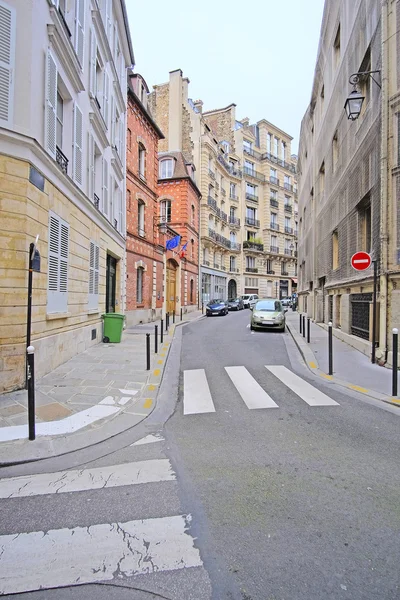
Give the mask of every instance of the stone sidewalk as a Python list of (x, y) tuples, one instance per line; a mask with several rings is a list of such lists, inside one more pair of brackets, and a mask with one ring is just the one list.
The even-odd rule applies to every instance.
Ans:
[(328, 360), (328, 332), (325, 328), (310, 321), (310, 344), (306, 343), (307, 338), (300, 333), (299, 313), (289, 309), (286, 315), (287, 326), (309, 369), (314, 373), (319, 375), (325, 379), (380, 400), (400, 406), (400, 399), (391, 397), (392, 371), (376, 364), (372, 364), (369, 358), (344, 342), (333, 336), (333, 376), (328, 375), (329, 371)]
[[(98, 344), (76, 356), (35, 382), (36, 441), (27, 441), (28, 433), (27, 390), (22, 390), (0, 395), (0, 465), (52, 456), (91, 445), (136, 425), (149, 415), (153, 410), (176, 326), (181, 322), (177, 316), (175, 325), (171, 322), (168, 333), (164, 332), (164, 343), (160, 343), (160, 321), (133, 326), (124, 330), (121, 343)], [(202, 318), (201, 310), (183, 314), (182, 324)], [(150, 333), (151, 369), (146, 371), (146, 333)], [(158, 327), (158, 354), (154, 352), (156, 323)], [(107, 433), (103, 428), (107, 422)]]

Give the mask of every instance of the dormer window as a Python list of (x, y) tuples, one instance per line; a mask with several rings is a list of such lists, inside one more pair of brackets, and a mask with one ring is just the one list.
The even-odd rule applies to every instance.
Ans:
[(159, 176), (161, 179), (170, 178), (172, 177), (174, 170), (174, 160), (172, 159), (165, 159), (160, 161), (159, 166)]

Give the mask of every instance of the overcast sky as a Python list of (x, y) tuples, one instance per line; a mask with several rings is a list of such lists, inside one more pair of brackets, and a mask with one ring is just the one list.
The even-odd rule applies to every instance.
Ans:
[(189, 95), (192, 99), (203, 99), (203, 110), (218, 109), (235, 102), (237, 119), (249, 117), (250, 122), (266, 119), (293, 136), (292, 153), (297, 153), (300, 122), (309, 102), (316, 58), (324, 0), (253, 0), (248, 2), (241, 0), (126, 0), (136, 64), (135, 71), (142, 74), (150, 88), (155, 84), (168, 81), (169, 71), (180, 68), (190, 80)]

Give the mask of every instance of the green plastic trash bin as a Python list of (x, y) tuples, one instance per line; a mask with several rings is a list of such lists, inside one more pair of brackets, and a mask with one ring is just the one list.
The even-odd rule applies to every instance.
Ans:
[(102, 315), (104, 323), (103, 334), (103, 343), (120, 343), (122, 334), (123, 326), (125, 315), (117, 313), (107, 313)]

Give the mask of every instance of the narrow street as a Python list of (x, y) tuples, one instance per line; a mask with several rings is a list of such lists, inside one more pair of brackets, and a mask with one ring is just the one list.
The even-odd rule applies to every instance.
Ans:
[[(398, 496), (398, 413), (382, 404), (372, 405), (318, 382), (304, 366), (289, 334), (253, 333), (248, 328), (250, 312), (246, 310), (185, 325), (174, 346), (156, 410), (143, 423), (96, 446), (54, 459), (2, 469), (0, 484), (1, 511), (1, 595), (32, 600), (84, 598), (131, 600), (166, 598), (176, 600), (311, 600), (348, 598), (358, 600), (399, 599), (400, 522)], [(179, 379), (178, 398), (172, 381)]]

